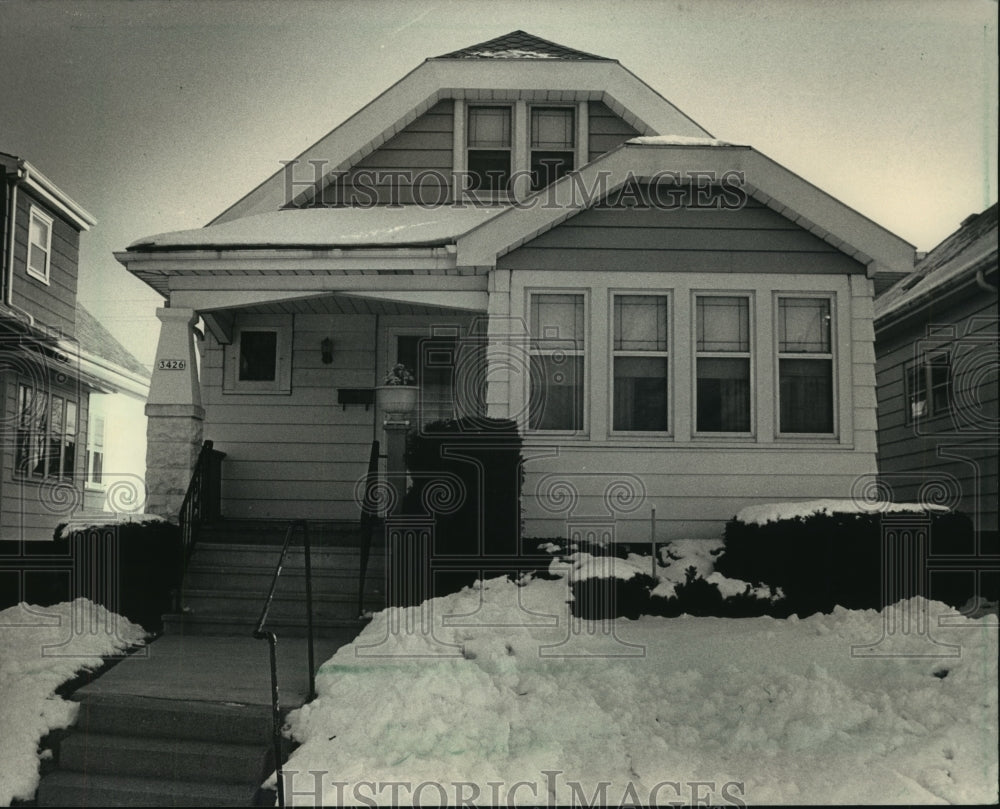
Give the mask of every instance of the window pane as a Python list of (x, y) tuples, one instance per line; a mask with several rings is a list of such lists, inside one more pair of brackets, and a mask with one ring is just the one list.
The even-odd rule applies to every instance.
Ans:
[(45, 458), (48, 429), (48, 394), (33, 392), (32, 414), (33, 419), (29, 465), (32, 475), (40, 477), (45, 474)]
[(614, 300), (614, 313), (615, 321), (614, 350), (639, 351), (666, 351), (668, 346), (667, 337), (667, 296), (616, 296)]
[(273, 381), (276, 377), (276, 355), (277, 331), (249, 331), (243, 330), (240, 337), (239, 380), (244, 381)]
[(833, 402), (832, 361), (825, 359), (781, 359), (779, 363), (780, 419), (780, 430), (784, 433), (833, 433)]
[(709, 358), (697, 359), (697, 431), (702, 432), (748, 432), (750, 427), (749, 359)]
[(509, 107), (473, 107), (469, 109), (467, 141), (469, 147), (490, 149), (503, 148), (509, 148), (511, 144), (511, 112)]
[(781, 298), (779, 302), (779, 352), (829, 353), (831, 349), (830, 336), (831, 330), (830, 301), (822, 299), (794, 298)]
[(28, 464), (30, 452), (33, 400), (31, 390), (22, 384), (19, 388), (18, 401), (18, 410), (19, 414), (16, 459), (16, 471), (20, 474), (26, 474), (28, 470)]
[(702, 351), (733, 352), (749, 352), (749, 300), (744, 297), (699, 297), (697, 301), (697, 350)]
[(908, 402), (907, 415), (909, 420), (919, 418), (926, 415), (927, 394), (926, 389), (926, 378), (922, 364), (911, 362), (906, 365), (906, 379)]
[(544, 294), (531, 296), (530, 326), (532, 336), (537, 340), (553, 339), (566, 340), (577, 340), (579, 349), (583, 349), (584, 317), (584, 296), (575, 294)]
[(666, 357), (615, 357), (614, 362), (614, 429), (633, 431), (668, 431), (668, 367)]
[(532, 109), (531, 124), (531, 147), (550, 150), (570, 150), (574, 148), (574, 117), (572, 109), (564, 108), (555, 109)]
[(49, 240), (49, 226), (37, 217), (33, 216), (30, 221), (30, 242), (46, 248)]
[(543, 151), (533, 151), (531, 155), (531, 190), (537, 190), (543, 188), (559, 179), (573, 169), (573, 152)]
[(943, 415), (949, 412), (950, 408), (951, 388), (951, 375), (950, 358), (947, 353), (931, 355), (927, 361), (930, 379), (931, 414), (935, 416)]
[(468, 152), (468, 186), (466, 190), (477, 191), (503, 192), (507, 190), (510, 181), (511, 165), (511, 159), (509, 150), (478, 150)]
[(545, 356), (536, 355), (531, 357), (530, 401), (529, 425), (531, 429), (548, 430), (581, 430), (583, 426), (583, 357), (563, 355)]
[(63, 424), (63, 399), (53, 395), (50, 428), (47, 453), (48, 459), (48, 470), (46, 474), (59, 477), (62, 452)]
[[(63, 447), (63, 476), (68, 478), (73, 476), (75, 469), (76, 435), (77, 429), (77, 403), (66, 401), (66, 412)], [(101, 427), (103, 435), (103, 419), (101, 419)]]

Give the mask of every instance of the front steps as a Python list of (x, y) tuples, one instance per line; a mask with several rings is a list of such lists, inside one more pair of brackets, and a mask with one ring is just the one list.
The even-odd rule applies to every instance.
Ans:
[(83, 697), (74, 731), (59, 744), (58, 769), (42, 779), (37, 796), (38, 806), (238, 806), (273, 805), (275, 794), (258, 788), (274, 768), (270, 744), (271, 724), (270, 707), (159, 699), (126, 695), (88, 694)]

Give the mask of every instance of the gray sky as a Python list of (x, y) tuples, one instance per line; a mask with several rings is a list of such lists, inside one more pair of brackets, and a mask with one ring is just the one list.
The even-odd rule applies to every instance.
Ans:
[(143, 235), (201, 226), (425, 59), (520, 28), (574, 48), (617, 59), (717, 137), (751, 145), (926, 251), (997, 198), (997, 4), (992, 0), (877, 2), (789, 0), (725, 1), (591, 0), (343, 2), (83, 2), (0, 3), (0, 149), (27, 158), (98, 218), (98, 226), (82, 237), (80, 298), (141, 361), (151, 363), (158, 329), (154, 311), (161, 298), (126, 273), (110, 254)]

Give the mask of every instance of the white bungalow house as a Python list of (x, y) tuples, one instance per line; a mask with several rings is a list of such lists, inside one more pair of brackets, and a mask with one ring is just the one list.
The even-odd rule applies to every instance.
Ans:
[(412, 365), (419, 378), (423, 406), (417, 420), (478, 412), (516, 420), (524, 438), (524, 534), (564, 535), (569, 522), (614, 518), (619, 539), (647, 538), (650, 507), (657, 509), (660, 538), (718, 536), (723, 523), (744, 506), (770, 501), (850, 496), (876, 474), (875, 356), (873, 346), (873, 278), (912, 271), (915, 248), (748, 145), (721, 142), (615, 60), (585, 53), (518, 32), (427, 60), (202, 228), (139, 238), (117, 259), (166, 298), (148, 403), (148, 509), (175, 518), (203, 438), (225, 453), (221, 507), (226, 518), (354, 520), (359, 512), (356, 491), (384, 422), (371, 393), (397, 361)]

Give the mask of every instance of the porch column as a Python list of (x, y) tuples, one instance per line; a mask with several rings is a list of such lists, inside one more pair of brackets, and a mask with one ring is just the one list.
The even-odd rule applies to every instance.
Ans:
[(196, 359), (193, 327), (198, 318), (197, 311), (187, 308), (159, 308), (156, 313), (161, 322), (159, 339), (145, 412), (147, 416), (146, 484), (147, 490), (146, 513), (154, 513), (176, 522), (202, 444), (204, 411), (202, 407)]
[(510, 316), (510, 270), (491, 270), (488, 281), (487, 326), (488, 343), (486, 353), (486, 395), (487, 417), (500, 419), (512, 417), (511, 402), (511, 371), (513, 348), (511, 344), (515, 331)]

